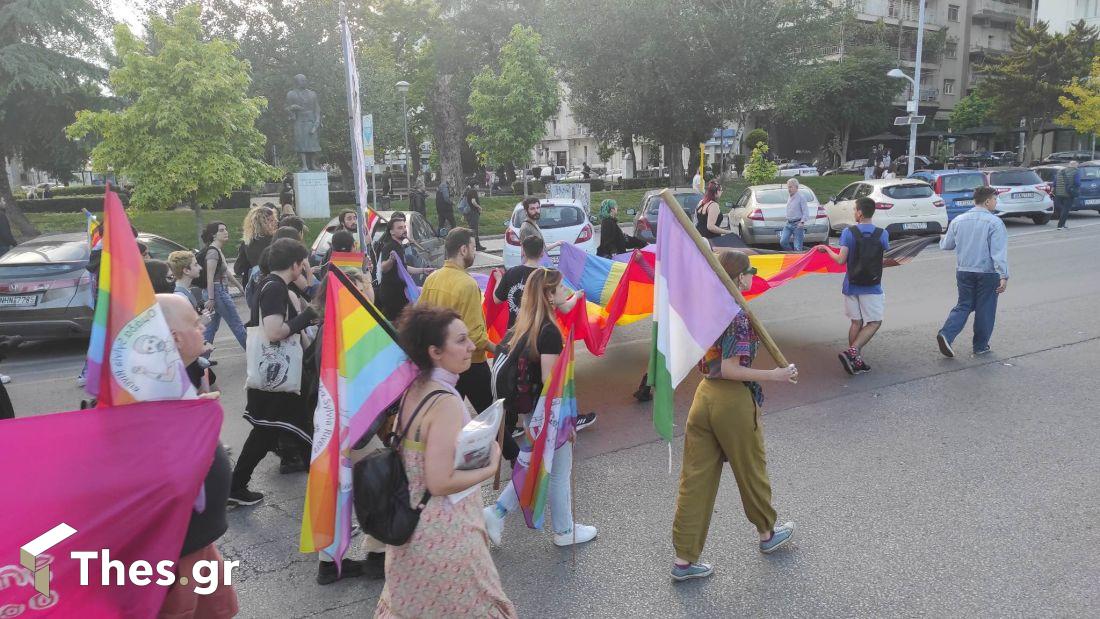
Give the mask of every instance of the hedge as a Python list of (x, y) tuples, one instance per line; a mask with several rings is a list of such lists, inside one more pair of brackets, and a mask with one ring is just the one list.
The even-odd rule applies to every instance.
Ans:
[(621, 179), (616, 185), (616, 190), (632, 190), (652, 188), (662, 188), (670, 186), (671, 179), (668, 177), (654, 177), (652, 178), (639, 178)]
[(574, 184), (585, 183), (590, 184), (590, 191), (595, 192), (600, 192), (605, 191), (606, 183), (604, 179), (595, 178), (587, 180), (582, 179), (574, 180), (567, 180), (559, 181), (560, 183), (569, 184)]
[(51, 188), (52, 197), (79, 196), (88, 196), (95, 195), (102, 196), (105, 192), (105, 186), (101, 185), (74, 185), (66, 187), (55, 187)]
[(226, 196), (216, 201), (213, 206), (214, 209), (246, 209), (250, 207), (252, 192), (248, 190), (241, 190), (239, 191), (232, 191), (229, 196)]
[[(541, 181), (528, 180), (527, 184), (527, 188), (529, 195), (545, 193), (545, 184)], [(512, 190), (514, 195), (524, 195), (524, 183), (522, 180), (518, 180), (512, 183)]]
[[(102, 212), (104, 199), (100, 196), (66, 196), (57, 198), (27, 200), (29, 199), (16, 200), (16, 204), (23, 213), (79, 213), (84, 209), (93, 212)], [(129, 194), (120, 193), (120, 198), (124, 206), (128, 206), (129, 200)]]

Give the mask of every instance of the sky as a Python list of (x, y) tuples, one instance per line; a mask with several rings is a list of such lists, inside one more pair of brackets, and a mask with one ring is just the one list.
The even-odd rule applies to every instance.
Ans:
[(110, 0), (111, 5), (112, 15), (118, 20), (126, 23), (134, 30), (138, 32), (143, 30), (139, 17), (140, 12), (139, 7), (139, 3), (135, 0)]

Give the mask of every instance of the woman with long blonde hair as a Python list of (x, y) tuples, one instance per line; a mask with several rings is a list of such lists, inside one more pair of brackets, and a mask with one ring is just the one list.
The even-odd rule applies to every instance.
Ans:
[(261, 254), (272, 242), (277, 229), (278, 221), (274, 211), (265, 206), (252, 209), (247, 213), (243, 222), (242, 249), (238, 254), (238, 262), (244, 261), (245, 265), (235, 265), (235, 270), (245, 282), (245, 292), (246, 302), (251, 310), (253, 303), (252, 290), (259, 277), (259, 267)]
[[(523, 349), (527, 363), (520, 365), (520, 371), (526, 371), (527, 381), (516, 381), (525, 386), (526, 392), (515, 396), (517, 410), (525, 412), (523, 422), (527, 426), (529, 413), (533, 411), (544, 384), (549, 381), (555, 365), (564, 349), (563, 337), (555, 318), (555, 311), (569, 312), (580, 297), (570, 295), (563, 284), (561, 271), (550, 269), (538, 269), (531, 274), (524, 289), (520, 309), (513, 329), (506, 342), (512, 349)], [(597, 528), (573, 522), (570, 481), (573, 456), (573, 444), (576, 434), (573, 428), (568, 441), (555, 451), (549, 481), (549, 502), (555, 545), (563, 546), (590, 541), (597, 536)], [(513, 484), (508, 484), (494, 505), (484, 508), (484, 516), (487, 534), (494, 544), (500, 545), (505, 515), (519, 507), (519, 499)]]

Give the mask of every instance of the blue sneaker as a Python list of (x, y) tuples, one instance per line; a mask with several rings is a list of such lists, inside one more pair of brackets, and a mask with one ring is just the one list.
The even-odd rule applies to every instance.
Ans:
[(693, 563), (683, 566), (674, 563), (671, 572), (671, 576), (674, 581), (681, 582), (686, 580), (709, 577), (713, 574), (713, 567), (705, 563)]
[(771, 538), (766, 541), (760, 541), (760, 551), (766, 554), (770, 554), (786, 544), (792, 538), (796, 523), (788, 522), (774, 528)]

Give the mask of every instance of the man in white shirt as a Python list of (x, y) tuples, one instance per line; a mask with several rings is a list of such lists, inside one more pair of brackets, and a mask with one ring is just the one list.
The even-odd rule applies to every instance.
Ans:
[(800, 252), (804, 251), (803, 242), (806, 228), (817, 212), (812, 212), (805, 195), (800, 192), (800, 185), (797, 179), (792, 178), (787, 181), (787, 188), (789, 195), (786, 210), (786, 224), (780, 232), (779, 241), (781, 248), (785, 250), (794, 250)]

